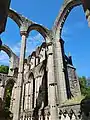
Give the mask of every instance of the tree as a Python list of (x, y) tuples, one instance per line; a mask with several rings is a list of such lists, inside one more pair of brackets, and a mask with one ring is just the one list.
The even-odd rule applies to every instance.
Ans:
[(1, 65), (0, 68), (0, 73), (3, 73), (8, 74), (9, 67), (7, 66)]
[(86, 98), (90, 98), (90, 86), (87, 86), (87, 78), (84, 76), (80, 77), (79, 76), (79, 80), (81, 92), (82, 95), (86, 96)]

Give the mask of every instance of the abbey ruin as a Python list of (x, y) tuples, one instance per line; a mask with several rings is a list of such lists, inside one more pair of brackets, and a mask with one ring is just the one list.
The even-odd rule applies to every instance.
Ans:
[[(78, 78), (76, 73), (76, 69), (73, 65), (72, 58), (73, 57), (65, 55), (64, 48), (64, 42), (63, 38), (61, 38), (62, 29), (66, 19), (71, 10), (76, 6), (81, 5), (81, 1), (79, 0), (65, 0), (51, 30), (50, 30), (39, 24), (28, 19), (15, 11), (11, 9), (9, 10), (8, 15), (12, 20), (14, 20), (20, 29), (21, 38), (22, 38), (21, 42), (21, 46), (20, 57), (17, 56), (8, 46), (3, 44), (0, 49), (4, 51), (8, 54), (10, 60), (9, 73), (7, 74), (1, 74), (0, 72), (0, 98), (2, 102), (2, 106), (4, 106), (6, 101), (6, 96), (7, 88), (10, 87), (11, 89), (11, 94), (10, 105), (9, 109), (12, 114), (12, 120), (88, 120), (90, 119), (89, 115), (87, 115), (82, 111), (81, 113), (80, 103), (68, 103), (68, 100), (81, 96), (80, 88)], [(25, 59), (26, 46), (26, 42), (28, 35), (32, 30), (36, 30), (37, 31), (44, 37), (45, 41), (46, 42), (43, 42), (41, 46), (37, 47), (37, 49), (30, 55)]]

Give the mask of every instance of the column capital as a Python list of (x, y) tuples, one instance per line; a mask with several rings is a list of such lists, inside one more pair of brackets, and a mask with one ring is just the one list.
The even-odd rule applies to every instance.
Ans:
[(20, 34), (21, 36), (24, 35), (27, 37), (28, 35), (28, 27), (26, 25), (22, 25), (20, 28)]

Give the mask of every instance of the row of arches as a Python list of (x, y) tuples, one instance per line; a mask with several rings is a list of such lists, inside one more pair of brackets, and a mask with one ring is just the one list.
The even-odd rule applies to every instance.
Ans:
[[(29, 20), (23, 16), (19, 14), (15, 11), (11, 9), (10, 9), (8, 13), (8, 17), (9, 17), (17, 24), (20, 29), (19, 33), (21, 31), (22, 33), (22, 27), (24, 27), (25, 26), (27, 30), (27, 34), (29, 34), (30, 31), (30, 34), (33, 30), (36, 31), (37, 31), (38, 36), (40, 34), (42, 37), (42, 39), (46, 40), (46, 36), (48, 39), (50, 31), (46, 28), (38, 24), (33, 22), (34, 21)], [(10, 61), (11, 58), (11, 62), (12, 61), (14, 61), (12, 59), (15, 58), (11, 56), (14, 56), (18, 57), (17, 58), (16, 62), (15, 60), (14, 63), (12, 63), (9, 62), (9, 64), (11, 70), (14, 68), (12, 67), (17, 68), (19, 60), (19, 57), (16, 56), (20, 55), (19, 54), (20, 46), (20, 44), (18, 47), (18, 43), (20, 42), (18, 42), (16, 47), (12, 48), (14, 49), (13, 52), (14, 51), (13, 53), (12, 51), (10, 48), (4, 45), (3, 44), (1, 50), (5, 52), (9, 57), (9, 61)], [(28, 52), (29, 56), (31, 54), (29, 53), (31, 49), (33, 51), (35, 48), (28, 49), (29, 47), (29, 45), (27, 49), (28, 50), (29, 50)], [(15, 51), (16, 52), (18, 53), (15, 53), (16, 54), (18, 55), (14, 55), (14, 54)], [(17, 65), (15, 66), (14, 64), (15, 62), (15, 65), (17, 61)], [(29, 43), (31, 43), (27, 41), (27, 45)], [(36, 47), (38, 46), (36, 45), (35, 45)], [(9, 76), (11, 74), (10, 72)], [(40, 42), (39, 44), (41, 44)], [(18, 48), (18, 51), (17, 50)], [(11, 65), (12, 64), (14, 65)]]
[[(10, 17), (14, 19), (13, 20), (17, 23), (20, 28), (24, 25), (26, 27), (27, 28), (27, 32), (31, 32), (30, 31), (35, 29), (36, 30), (39, 32), (40, 32), (40, 33), (44, 38), (47, 42), (47, 37), (49, 39), (50, 36), (51, 38), (50, 33), (51, 32), (47, 29), (40, 26), (42, 25), (35, 24), (34, 25), (32, 21), (29, 21), (22, 16), (16, 14), (16, 12), (12, 14), (12, 11), (11, 14), (12, 16)], [(66, 14), (70, 12), (67, 10), (71, 10), (73, 6), (75, 6), (80, 4), (82, 3), (77, 3), (75, 0), (74, 2), (70, 1), (72, 3), (69, 4), (68, 2), (67, 7), (65, 5), (64, 12), (65, 13), (61, 13), (64, 15), (60, 15), (58, 22), (56, 23), (56, 27), (57, 28), (53, 29), (53, 33), (55, 33), (54, 35), (52, 36), (56, 35), (57, 32), (58, 34), (58, 29), (59, 31), (59, 37), (60, 39), (60, 35), (64, 22), (64, 21), (66, 18), (68, 14)], [(23, 23), (22, 21), (24, 21), (24, 24)], [(15, 14), (16, 17), (14, 17)]]
[[(28, 26), (28, 29), (27, 31), (29, 32), (33, 30), (35, 30), (39, 32), (45, 39), (47, 35), (48, 36), (49, 33), (50, 35), (50, 31), (46, 28), (33, 22), (30, 20), (29, 20), (23, 16), (19, 14), (17, 14), (17, 12), (11, 9), (10, 9), (8, 13), (8, 16), (16, 22), (19, 28), (21, 28), (19, 27), (23, 25), (24, 22), (26, 25), (27, 27)], [(81, 5), (81, 1), (80, 0), (76, 1), (78, 0), (71, 0), (67, 2), (62, 6), (62, 13), (61, 11), (55, 22), (53, 29), (53, 31), (60, 30), (59, 33), (61, 34), (62, 29), (66, 19), (71, 10), (76, 6)], [(28, 25), (27, 25), (27, 21), (28, 23)], [(58, 29), (59, 28), (61, 29)]]

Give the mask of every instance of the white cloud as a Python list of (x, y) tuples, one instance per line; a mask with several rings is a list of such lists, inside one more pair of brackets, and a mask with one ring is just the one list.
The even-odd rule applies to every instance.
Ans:
[[(37, 34), (34, 36), (29, 36), (27, 40), (26, 49), (26, 56), (30, 55), (37, 47), (37, 46), (42, 45), (40, 44), (44, 41), (42, 36), (40, 35), (42, 34)], [(9, 58), (7, 54), (3, 52), (1, 52), (0, 55), (0, 64), (9, 64)], [(21, 41), (19, 42), (15, 45), (11, 47), (10, 47), (15, 54), (19, 56), (20, 52), (21, 45)]]
[(0, 54), (0, 64), (9, 65), (9, 57), (8, 56), (5, 52), (1, 51)]
[[(44, 41), (42, 36), (39, 34), (34, 35), (36, 36), (32, 36), (28, 37), (26, 47), (26, 56), (32, 53), (37, 47), (38, 46)], [(21, 43), (20, 42), (16, 44), (12, 49), (19, 57), (20, 51)]]
[(35, 35), (37, 36), (31, 36), (27, 39), (26, 52), (26, 56), (31, 54), (37, 47), (38, 46), (40, 46), (43, 41), (44, 43), (44, 41), (43, 37), (39, 34)]

